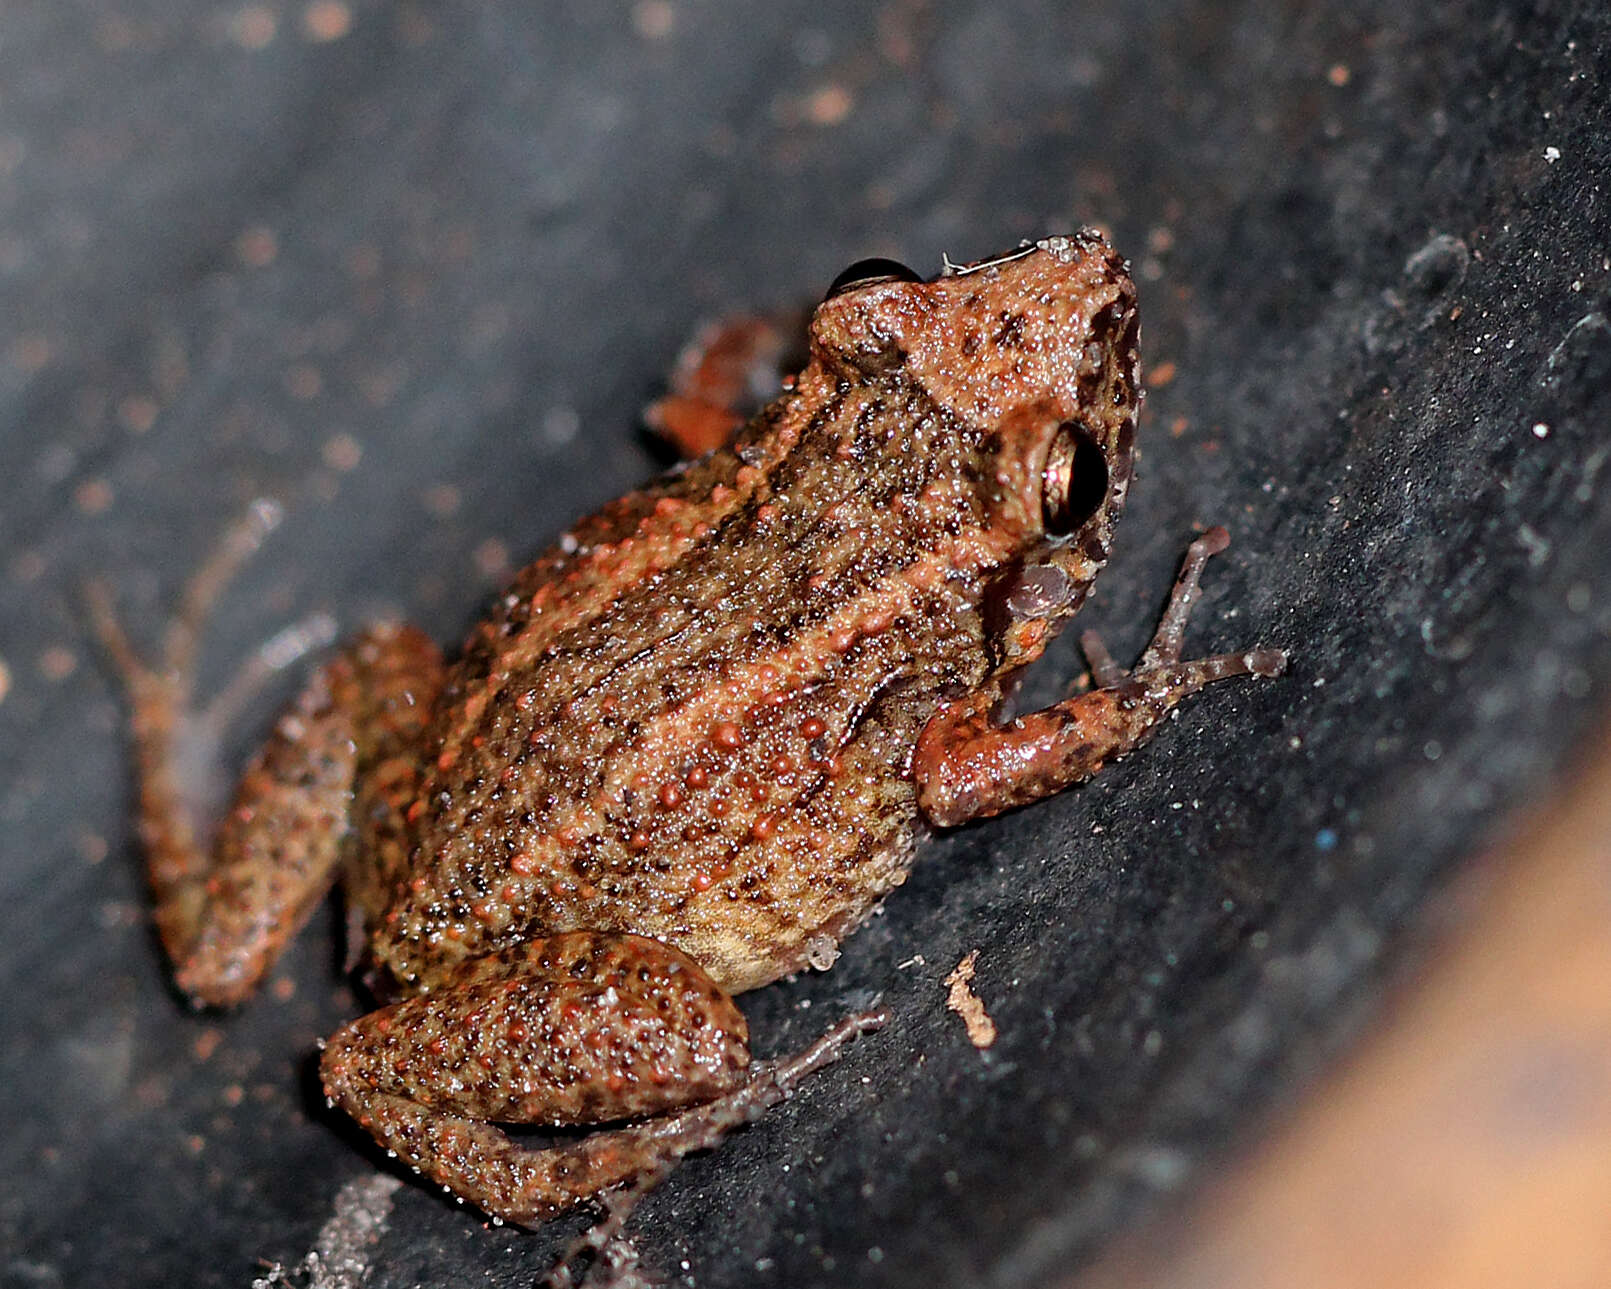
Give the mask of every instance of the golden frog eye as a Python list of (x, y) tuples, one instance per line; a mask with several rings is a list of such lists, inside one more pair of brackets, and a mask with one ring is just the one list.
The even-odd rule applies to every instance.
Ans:
[(824, 297), (825, 301), (852, 290), (877, 283), (890, 282), (903, 282), (916, 283), (924, 281), (923, 277), (904, 264), (888, 258), (874, 257), (855, 262), (837, 276), (828, 289)]
[(1108, 493), (1109, 473), (1105, 452), (1090, 430), (1078, 421), (1067, 421), (1059, 426), (1051, 445), (1043, 474), (1042, 504), (1044, 529), (1049, 536), (1059, 537), (1073, 534), (1094, 515)]

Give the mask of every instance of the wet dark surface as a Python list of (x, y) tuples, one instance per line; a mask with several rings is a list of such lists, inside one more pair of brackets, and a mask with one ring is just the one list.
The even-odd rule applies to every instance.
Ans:
[[(247, 1285), (265, 1261), (295, 1264), (314, 1243), (341, 1187), (386, 1165), (349, 1125), (325, 1113), (308, 1076), (316, 1038), (355, 1010), (323, 915), (252, 1004), (233, 1016), (190, 1016), (171, 994), (145, 923), (116, 698), (73, 598), (85, 576), (109, 575), (142, 639), (153, 640), (178, 583), (254, 496), (279, 496), (289, 517), (216, 613), (208, 643), (212, 681), (283, 624), (326, 608), (348, 629), (390, 610), (453, 639), (513, 562), (657, 465), (635, 417), (699, 318), (812, 298), (852, 259), (883, 253), (929, 269), (1090, 220), (1136, 260), (1152, 384), (1132, 505), (1087, 616), (1124, 656), (1143, 642), (1193, 524), (1228, 523), (1236, 545), (1212, 567), (1194, 647), (1284, 644), (1296, 657), (1289, 679), (1204, 694), (1148, 749), (1079, 792), (942, 839), (832, 971), (745, 998), (760, 1052), (792, 1050), (877, 995), (896, 1020), (761, 1124), (682, 1168), (635, 1219), (645, 1265), (702, 1284), (1045, 1285), (1164, 1197), (1191, 1184), (1352, 1035), (1442, 880), (1521, 804), (1547, 793), (1605, 707), (1611, 676), (1611, 202), (1611, 18), (1600, 5), (768, 4), (83, 4), (11, 5), (0, 55), (0, 544), (0, 880), (4, 886), (0, 1282)], [(530, 1235), (495, 1229), (413, 1183), (395, 1193), (368, 1284), (531, 1284), (582, 1218)], [(981, 1055), (945, 1004), (944, 976), (969, 950), (1000, 1040)], [(1032, 694), (1054, 696), (1080, 669), (1071, 641), (1058, 647)], [(237, 765), (273, 705), (257, 708), (226, 754)]]

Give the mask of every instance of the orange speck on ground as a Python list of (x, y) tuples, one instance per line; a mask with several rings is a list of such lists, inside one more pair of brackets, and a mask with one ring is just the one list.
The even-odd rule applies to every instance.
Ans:
[(114, 499), (113, 489), (105, 479), (93, 478), (82, 481), (74, 491), (74, 504), (81, 513), (91, 516), (103, 514), (111, 507)]
[(830, 84), (817, 89), (808, 99), (806, 105), (806, 117), (812, 124), (824, 127), (838, 125), (846, 119), (854, 108), (854, 96), (848, 88), (839, 84)]
[(239, 9), (229, 24), (230, 38), (240, 47), (254, 52), (266, 48), (276, 37), (278, 22), (273, 10), (264, 5), (252, 4)]
[(39, 656), (38, 667), (41, 674), (46, 680), (57, 682), (67, 679), (76, 671), (78, 664), (77, 655), (71, 650), (59, 644), (45, 648)]
[(352, 9), (340, 0), (317, 0), (304, 9), (302, 17), (302, 29), (306, 38), (317, 43), (327, 43), (343, 38), (350, 32), (353, 22)]
[(277, 236), (272, 229), (262, 226), (255, 226), (243, 230), (237, 237), (234, 245), (235, 253), (245, 267), (259, 270), (272, 264), (277, 257), (279, 249)]

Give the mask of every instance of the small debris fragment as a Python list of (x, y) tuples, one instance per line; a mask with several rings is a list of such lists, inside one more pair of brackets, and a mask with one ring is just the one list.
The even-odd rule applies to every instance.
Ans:
[(110, 849), (109, 843), (104, 836), (87, 828), (80, 828), (74, 834), (74, 847), (81, 859), (90, 864), (98, 864), (105, 859)]
[(971, 984), (979, 951), (975, 949), (969, 952), (945, 979), (948, 989), (947, 1007), (963, 1019), (970, 1042), (980, 1050), (988, 1049), (997, 1039), (997, 1028), (978, 996), (972, 991)]
[(640, 0), (632, 9), (632, 21), (637, 34), (644, 39), (654, 41), (666, 40), (672, 33), (676, 24), (676, 13), (673, 5), (664, 0)]
[(313, 43), (328, 43), (343, 38), (351, 31), (354, 17), (349, 6), (336, 0), (318, 0), (305, 8), (302, 17), (303, 35)]
[(159, 414), (159, 406), (153, 397), (143, 394), (129, 394), (119, 401), (117, 411), (119, 421), (130, 431), (137, 434), (143, 434), (153, 426)]
[(495, 579), (506, 575), (510, 566), (510, 557), (506, 544), (496, 539), (486, 539), (473, 551), (473, 559), (479, 572), (487, 579)]
[(323, 390), (323, 375), (316, 365), (306, 362), (297, 362), (287, 369), (284, 379), (285, 387), (290, 396), (300, 402), (305, 402), (317, 398)]
[(114, 495), (111, 485), (104, 478), (91, 478), (81, 482), (74, 491), (74, 504), (81, 513), (88, 516), (97, 516), (105, 513), (113, 505)]
[(328, 438), (321, 448), (321, 459), (329, 468), (345, 473), (355, 469), (361, 460), (362, 448), (360, 444), (352, 435), (345, 433), (338, 433)]
[(209, 1027), (200, 1034), (195, 1040), (192, 1047), (193, 1055), (198, 1062), (205, 1062), (211, 1058), (223, 1041), (223, 1031), (217, 1027)]
[(854, 97), (848, 88), (839, 84), (829, 84), (817, 90), (809, 96), (806, 105), (806, 115), (811, 124), (823, 127), (835, 126), (843, 122), (850, 114), (854, 106)]
[(458, 512), (462, 502), (462, 495), (459, 489), (452, 484), (443, 483), (430, 486), (421, 497), (427, 511), (436, 519), (448, 519)]
[(78, 660), (73, 651), (63, 645), (52, 645), (43, 650), (39, 657), (38, 663), (39, 671), (47, 681), (59, 682), (71, 676), (77, 668)]
[(262, 50), (272, 43), (277, 32), (278, 20), (272, 9), (268, 5), (252, 4), (242, 8), (233, 17), (228, 26), (230, 38), (241, 48), (252, 51)]
[(278, 238), (273, 230), (264, 226), (252, 226), (242, 231), (236, 239), (234, 246), (235, 252), (242, 264), (251, 269), (262, 269), (273, 263), (279, 252)]

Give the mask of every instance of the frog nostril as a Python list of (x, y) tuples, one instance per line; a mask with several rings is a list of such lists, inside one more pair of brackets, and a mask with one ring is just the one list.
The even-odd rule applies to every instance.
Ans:
[(1043, 475), (1043, 524), (1048, 536), (1067, 536), (1079, 529), (1098, 511), (1109, 491), (1109, 474), (1105, 451), (1091, 431), (1078, 421), (1061, 423), (1053, 440)]
[(888, 258), (875, 257), (861, 260), (852, 264), (836, 277), (823, 297), (825, 301), (852, 290), (877, 283), (894, 282), (920, 283), (926, 279), (904, 264)]

